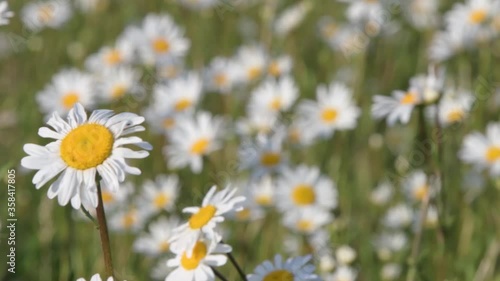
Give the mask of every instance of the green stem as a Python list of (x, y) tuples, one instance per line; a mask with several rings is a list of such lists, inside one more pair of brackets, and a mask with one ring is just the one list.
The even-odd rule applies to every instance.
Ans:
[(228, 281), (227, 278), (226, 278), (218, 271), (213, 267), (211, 267), (211, 268), (216, 276), (221, 280), (224, 281)]
[(242, 280), (247, 281), (246, 275), (239, 265), (234, 257), (231, 253), (227, 253), (227, 255), (229, 259), (234, 266), (237, 270), (242, 279)]
[(103, 204), (102, 193), (100, 183), (100, 178), (98, 177), (97, 181), (98, 201), (98, 205), (96, 209), (97, 218), (98, 222), (100, 235), (105, 267), (106, 278), (110, 277), (114, 277), (113, 267), (112, 262), (111, 250), (109, 236), (104, 208)]

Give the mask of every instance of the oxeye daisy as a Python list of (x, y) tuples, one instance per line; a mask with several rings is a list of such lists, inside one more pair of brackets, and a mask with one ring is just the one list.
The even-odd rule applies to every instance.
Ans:
[(438, 111), (438, 116), (440, 123), (444, 126), (448, 126), (457, 123), (463, 122), (468, 116), (474, 102), (474, 97), (469, 91), (461, 90), (456, 91), (452, 91), (446, 92), (441, 100), (437, 109)]
[(256, 267), (253, 273), (248, 275), (248, 281), (267, 281), (276, 280), (297, 281), (301, 280), (306, 281), (312, 280), (317, 281), (321, 280), (314, 272), (316, 267), (310, 263), (312, 256), (300, 256), (288, 259), (284, 261), (281, 255), (276, 255), (273, 261), (264, 261), (263, 263)]
[(96, 93), (94, 83), (95, 85), (94, 79), (89, 74), (81, 72), (76, 69), (64, 69), (53, 76), (51, 83), (45, 87), (45, 89), (38, 93), (36, 97), (43, 113), (50, 114), (56, 112), (61, 115), (65, 115), (68, 111), (72, 109), (77, 102), (87, 109), (93, 108), (96, 102)]
[(469, 0), (464, 3), (456, 3), (451, 11), (448, 12), (445, 16), (445, 22), (446, 20), (448, 30), (457, 29), (463, 29), (467, 32), (464, 33), (466, 40), (471, 41), (484, 39), (484, 36), (489, 37), (492, 31), (489, 24), (492, 21), (493, 17), (497, 15), (500, 10), (500, 3), (495, 0)]
[(140, 203), (144, 208), (149, 210), (153, 215), (163, 210), (171, 211), (174, 208), (176, 199), (177, 199), (179, 191), (179, 181), (177, 175), (158, 175), (154, 182), (149, 180), (144, 183), (144, 187), (140, 199)]
[(118, 100), (122, 98), (127, 94), (134, 93), (138, 92), (140, 86), (139, 85), (140, 74), (136, 70), (131, 67), (117, 67), (104, 72), (97, 78), (100, 95), (99, 98), (104, 102), (110, 102)]
[(184, 208), (182, 212), (192, 214), (188, 222), (178, 227), (175, 231), (176, 233), (174, 238), (172, 239), (173, 247), (179, 247), (185, 249), (191, 248), (201, 236), (202, 233), (209, 234), (213, 233), (216, 225), (224, 220), (224, 214), (234, 211), (239, 211), (243, 209), (241, 204), (246, 198), (242, 196), (235, 196), (237, 190), (228, 186), (224, 189), (220, 191), (216, 191), (216, 186), (213, 186), (208, 192), (204, 198), (201, 207), (192, 207)]
[(383, 265), (380, 274), (380, 276), (383, 280), (387, 281), (398, 280), (401, 274), (402, 270), (401, 265), (396, 263), (390, 263)]
[(224, 120), (219, 117), (212, 117), (210, 113), (204, 112), (196, 114), (192, 119), (190, 117), (179, 119), (176, 127), (169, 135), (171, 143), (164, 148), (164, 153), (168, 159), (168, 165), (173, 168), (180, 168), (189, 166), (193, 172), (198, 173), (202, 171), (203, 165), (203, 157), (220, 148), (221, 146), (220, 137), (223, 132)]
[(3, 1), (1, 2), (0, 3), (0, 26), (9, 24), (9, 19), (14, 16), (14, 14), (13, 12), (9, 10), (8, 2), (7, 1)]
[(280, 112), (288, 110), (294, 103), (298, 96), (298, 88), (293, 80), (289, 75), (276, 80), (270, 79), (265, 81), (253, 91), (248, 106), (250, 112), (253, 110), (265, 112), (269, 112), (271, 114), (276, 114)]
[(23, 22), (30, 30), (35, 31), (39, 31), (47, 27), (54, 28), (56, 29), (60, 27), (70, 19), (72, 12), (69, 1), (65, 0), (53, 0), (51, 1), (41, 1), (28, 3), (26, 6), (24, 6), (21, 12), (21, 17)]
[(383, 219), (383, 223), (386, 227), (394, 229), (406, 227), (411, 223), (413, 216), (413, 210), (406, 204), (401, 203), (397, 205), (390, 208), (385, 215)]
[(382, 182), (371, 192), (370, 197), (370, 201), (374, 204), (380, 206), (382, 206), (388, 203), (388, 202), (392, 197), (394, 192), (393, 191), (393, 187), (391, 183), (387, 182)]
[(492, 176), (496, 176), (500, 175), (500, 123), (488, 123), (486, 130), (486, 136), (478, 132), (471, 133), (464, 138), (462, 147), (459, 153), (460, 159), (466, 163), (475, 165), (478, 170), (483, 170), (488, 169)]
[(119, 232), (131, 232), (136, 233), (141, 230), (144, 226), (149, 213), (143, 209), (139, 209), (140, 206), (127, 206), (126, 204), (126, 208), (117, 211), (110, 214), (109, 223), (109, 228), (114, 231)]
[(411, 0), (403, 6), (403, 11), (405, 16), (411, 24), (416, 28), (421, 30), (424, 29), (428, 29), (436, 26), (438, 22), (439, 16), (438, 10), (439, 6), (439, 2), (432, 0)]
[(149, 14), (143, 21), (141, 29), (136, 32), (135, 44), (140, 56), (145, 64), (154, 64), (173, 57), (184, 57), (190, 46), (189, 40), (184, 37), (184, 31), (176, 25), (171, 17), (165, 14), (161, 15)]
[(308, 122), (311, 131), (320, 136), (331, 136), (335, 130), (346, 130), (356, 128), (357, 119), (361, 112), (354, 102), (351, 90), (341, 83), (333, 82), (329, 86), (322, 85), (317, 88), (315, 101), (304, 101), (299, 104), (298, 112), (299, 116)]
[[(98, 274), (94, 274), (96, 275), (93, 275), (89, 281), (114, 281), (113, 277), (109, 277), (106, 279), (101, 279), (101, 276)], [(82, 278), (80, 278), (75, 281), (86, 281), (86, 279)]]
[(408, 176), (403, 183), (403, 187), (408, 197), (412, 200), (416, 202), (421, 202), (433, 196), (436, 192), (436, 183), (434, 179), (430, 178), (422, 171), (419, 170), (414, 172)]
[(120, 36), (122, 37), (118, 38), (114, 46), (107, 46), (100, 49), (97, 53), (92, 55), (88, 57), (85, 63), (86, 67), (91, 71), (96, 72), (100, 72), (107, 69), (132, 63), (134, 56), (134, 47), (130, 39), (125, 36)]
[(236, 85), (241, 79), (241, 70), (232, 59), (217, 57), (213, 59), (208, 68), (205, 72), (205, 80), (208, 90), (215, 91), (222, 94), (228, 94)]
[(331, 278), (326, 280), (330, 281), (354, 281), (356, 278), (357, 274), (355, 270), (348, 266), (341, 266), (336, 269)]
[(435, 102), (440, 96), (443, 89), (445, 75), (444, 68), (437, 68), (430, 64), (428, 73), (415, 76), (410, 79), (410, 88), (417, 92), (422, 101), (427, 104), (431, 104)]
[(275, 77), (279, 77), (283, 75), (289, 75), (292, 69), (293, 63), (292, 59), (291, 57), (287, 55), (283, 55), (276, 58), (271, 59), (271, 60), (268, 66), (268, 74), (271, 76)]
[[(102, 178), (101, 183), (112, 191), (117, 191), (120, 182), (124, 181), (126, 173), (138, 175), (142, 172), (137, 168), (129, 166), (124, 160), (128, 158), (146, 158), (149, 154), (146, 150), (152, 149), (151, 145), (138, 137), (126, 135), (145, 130), (140, 124), (144, 121), (144, 118), (132, 113), (121, 113), (114, 115), (112, 110), (95, 110), (88, 119), (82, 104), (77, 103), (68, 113), (66, 122), (55, 112), (47, 123), (52, 129), (45, 127), (40, 128), (38, 133), (42, 137), (56, 140), (44, 146), (33, 144), (26, 144), (23, 149), (29, 156), (22, 158), (21, 165), (29, 169), (39, 170), (33, 178), (33, 182), (38, 189), (61, 173), (51, 185), (48, 191), (48, 198), (58, 197), (58, 203), (64, 207), (70, 200), (73, 207), (78, 209), (83, 201), (89, 206), (97, 207), (96, 173)], [(123, 147), (125, 145), (135, 145), (145, 150), (136, 151)]]
[(396, 122), (399, 121), (404, 124), (408, 123), (410, 119), (413, 110), (415, 106), (422, 103), (422, 98), (416, 88), (412, 88), (406, 92), (398, 90), (394, 91), (391, 97), (376, 95), (373, 99), (373, 105), (371, 111), (374, 118), (377, 119), (387, 118), (387, 124), (391, 126), (395, 125)]
[(176, 267), (167, 277), (164, 281), (177, 281), (181, 280), (186, 281), (211, 281), (215, 280), (215, 276), (211, 267), (218, 267), (224, 265), (227, 261), (226, 253), (230, 253), (233, 249), (228, 245), (220, 243), (222, 238), (214, 233), (213, 235), (196, 240), (193, 246), (187, 250), (185, 249), (172, 247), (171, 249), (174, 254), (176, 254), (176, 257), (167, 261), (167, 266), (172, 267)]
[(267, 175), (258, 180), (250, 182), (248, 188), (249, 197), (258, 205), (264, 207), (269, 207), (273, 205), (275, 200), (274, 199), (275, 190), (276, 188), (275, 183), (271, 176)]
[(274, 23), (274, 29), (276, 33), (280, 36), (284, 37), (285, 36), (299, 25), (304, 19), (309, 11), (311, 10), (312, 6), (310, 2), (300, 2), (292, 6), (283, 11), (276, 19)]
[(192, 72), (174, 79), (165, 84), (159, 84), (154, 87), (153, 94), (153, 98), (154, 102), (158, 108), (162, 108), (164, 111), (180, 113), (192, 111), (199, 101), (202, 93), (202, 81), (197, 73)]
[(271, 132), (274, 127), (275, 129), (278, 125), (278, 115), (274, 113), (257, 108), (251, 108), (247, 111), (247, 115), (236, 122), (236, 130), (239, 135), (246, 136), (250, 136), (262, 134), (267, 134)]
[(305, 207), (304, 208), (288, 210), (283, 217), (283, 223), (286, 227), (295, 231), (299, 233), (306, 234), (312, 234), (317, 231), (323, 226), (332, 221), (333, 219), (329, 212), (322, 208), (315, 206)]
[(267, 59), (268, 55), (262, 46), (258, 45), (252, 45), (248, 46), (244, 46), (239, 49), (236, 56), (236, 61), (243, 73), (242, 76), (242, 81), (248, 83), (253, 82), (261, 78), (263, 74), (265, 74), (267, 63)]
[(320, 170), (316, 167), (310, 167), (302, 165), (295, 168), (286, 168), (281, 172), (281, 176), (278, 182), (277, 199), (277, 205), (280, 210), (284, 212), (294, 209), (313, 206), (317, 206), (329, 210), (334, 209), (337, 205), (337, 191), (334, 183), (329, 179), (320, 175)]
[(169, 242), (173, 234), (174, 229), (179, 226), (180, 222), (178, 218), (174, 217), (168, 219), (163, 217), (148, 225), (149, 233), (145, 233), (140, 235), (135, 241), (133, 247), (136, 252), (145, 254), (151, 256), (156, 256), (167, 253), (171, 247)]

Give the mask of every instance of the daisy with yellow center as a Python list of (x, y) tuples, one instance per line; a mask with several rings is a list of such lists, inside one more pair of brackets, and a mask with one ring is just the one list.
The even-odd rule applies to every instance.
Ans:
[(241, 79), (242, 74), (242, 70), (237, 66), (236, 62), (232, 59), (227, 58), (223, 57), (215, 57), (205, 71), (205, 79), (208, 90), (216, 92), (223, 94), (229, 94), (234, 87)]
[(418, 170), (409, 175), (407, 179), (403, 182), (403, 186), (406, 193), (408, 197), (412, 200), (416, 202), (421, 202), (434, 195), (436, 189), (427, 176), (423, 171)]
[(103, 72), (99, 77), (98, 82), (99, 82), (98, 87), (100, 94), (100, 99), (104, 102), (110, 102), (118, 100), (122, 98), (127, 94), (136, 92), (139, 88), (140, 73), (130, 67), (115, 67)]
[(165, 84), (159, 84), (155, 86), (153, 93), (153, 101), (156, 107), (168, 112), (171, 112), (176, 114), (183, 113), (192, 112), (195, 107), (201, 98), (203, 86), (202, 81), (198, 74), (191, 72), (173, 79), (169, 80), (169, 82)]
[[(72, 206), (78, 210), (83, 202), (87, 206), (97, 207), (96, 172), (102, 179), (101, 183), (111, 191), (118, 190), (119, 182), (123, 182), (126, 173), (140, 175), (140, 170), (127, 164), (124, 159), (131, 158), (144, 158), (148, 156), (151, 145), (138, 137), (124, 137), (129, 134), (144, 130), (140, 125), (145, 119), (132, 113), (121, 113), (116, 115), (110, 110), (95, 110), (88, 119), (83, 106), (78, 103), (68, 112), (68, 121), (65, 121), (55, 112), (46, 124), (54, 128), (42, 127), (38, 132), (41, 137), (55, 139), (55, 141), (43, 146), (32, 144), (25, 144), (24, 149), (28, 155), (22, 159), (21, 163), (25, 168), (39, 170), (32, 179), (37, 189), (41, 187), (60, 173), (62, 174), (51, 185), (48, 191), (48, 195), (51, 199), (57, 197), (60, 205), (64, 206), (71, 200)], [(146, 150), (134, 151), (122, 145), (134, 145)]]
[(283, 260), (282, 255), (276, 255), (273, 261), (266, 261), (256, 267), (253, 273), (247, 276), (248, 281), (293, 281), (298, 280), (309, 281), (320, 280), (319, 276), (315, 274), (314, 275), (315, 267), (311, 262), (312, 257), (310, 255), (306, 256), (300, 256)]
[(189, 166), (193, 172), (197, 173), (201, 172), (203, 165), (203, 157), (220, 148), (221, 147), (220, 138), (222, 134), (224, 123), (222, 119), (218, 117), (212, 117), (211, 113), (201, 112), (192, 117), (179, 118), (177, 125), (169, 134), (171, 143), (164, 148), (164, 153), (167, 157), (168, 165), (173, 168), (181, 168)]
[(186, 281), (214, 281), (215, 279), (214, 274), (211, 267), (218, 267), (226, 264), (227, 258), (225, 254), (231, 252), (232, 248), (228, 245), (220, 243), (222, 238), (218, 235), (214, 234), (202, 239), (196, 240), (193, 246), (188, 249), (185, 249), (173, 247), (171, 249), (174, 254), (176, 254), (176, 257), (167, 261), (167, 266), (176, 268), (166, 277), (165, 281), (177, 281), (181, 280)]
[(236, 63), (243, 73), (241, 74), (242, 82), (250, 83), (255, 81), (259, 79), (264, 74), (266, 70), (267, 60), (268, 55), (262, 46), (258, 45), (251, 45), (249, 46), (244, 46), (239, 49), (236, 56)]
[(460, 159), (466, 163), (475, 165), (478, 170), (488, 169), (492, 177), (493, 176), (500, 176), (500, 123), (489, 123), (486, 129), (486, 134), (484, 135), (478, 132), (471, 133), (464, 138), (463, 144), (459, 154)]
[(140, 206), (130, 206), (126, 204), (124, 209), (124, 205), (120, 206), (121, 207), (118, 211), (110, 213), (109, 220), (109, 228), (114, 231), (119, 232), (131, 232), (136, 233), (141, 230), (142, 230), (147, 221), (148, 215)]
[(125, 66), (133, 62), (134, 56), (134, 40), (133, 35), (126, 32), (119, 37), (116, 41), (114, 45), (102, 47), (98, 52), (89, 56), (85, 62), (86, 68), (93, 73), (101, 73), (117, 67)]
[(213, 186), (208, 192), (204, 198), (201, 206), (184, 208), (182, 213), (188, 213), (192, 215), (187, 222), (178, 227), (175, 231), (176, 233), (172, 240), (172, 247), (176, 248), (191, 249), (203, 234), (212, 234), (216, 225), (224, 221), (224, 214), (232, 212), (237, 212), (243, 210), (242, 204), (245, 199), (243, 196), (236, 196), (237, 190), (228, 186), (224, 189), (220, 191), (216, 191), (216, 186)]
[(269, 207), (273, 205), (275, 200), (274, 199), (275, 191), (276, 187), (274, 182), (271, 176), (266, 175), (256, 181), (252, 181), (249, 185), (248, 190), (250, 194), (249, 197), (259, 206), (265, 207)]
[(151, 180), (145, 181), (140, 200), (142, 206), (153, 216), (157, 214), (163, 210), (171, 211), (175, 205), (175, 202), (178, 196), (179, 190), (179, 181), (177, 175), (158, 175), (153, 183)]
[(155, 257), (168, 252), (170, 248), (170, 244), (169, 242), (172, 237), (174, 229), (179, 226), (180, 222), (177, 217), (171, 217), (169, 218), (161, 217), (150, 224), (148, 228), (148, 233), (144, 233), (139, 236), (135, 241), (133, 245), (134, 251), (140, 253), (150, 256)]
[(258, 87), (254, 90), (251, 96), (248, 107), (248, 111), (260, 111), (264, 114), (276, 114), (283, 111), (289, 110), (297, 98), (298, 96), (298, 89), (293, 79), (288, 75), (277, 80), (273, 79), (269, 79), (265, 81)]
[(387, 124), (391, 126), (395, 125), (399, 121), (404, 124), (408, 123), (410, 119), (413, 108), (423, 102), (420, 93), (414, 88), (412, 88), (406, 92), (398, 90), (394, 91), (391, 97), (376, 95), (373, 99), (372, 114), (375, 119), (380, 119), (387, 118)]
[(464, 121), (467, 117), (472, 106), (474, 102), (474, 96), (470, 92), (462, 90), (454, 91), (454, 90), (449, 93), (445, 93), (440, 102), (438, 108), (438, 115), (441, 125), (446, 126)]
[(308, 125), (305, 130), (307, 134), (312, 134), (321, 137), (327, 137), (332, 135), (335, 130), (349, 130), (355, 128), (357, 123), (357, 119), (361, 113), (360, 109), (356, 106), (350, 89), (342, 83), (332, 82), (329, 86), (322, 85), (318, 86), (315, 101), (307, 100), (299, 104), (298, 113), (300, 118)]
[(318, 207), (313, 205), (313, 206), (299, 208), (297, 209), (291, 209), (284, 213), (283, 220), (283, 225), (291, 230), (301, 234), (313, 234), (326, 224), (331, 223), (333, 219), (329, 212), (324, 208)]
[(26, 27), (33, 31), (39, 31), (47, 27), (52, 28), (59, 28), (68, 21), (72, 14), (71, 6), (69, 1), (51, 0), (46, 1), (29, 3), (22, 8), (21, 15), (22, 20)]

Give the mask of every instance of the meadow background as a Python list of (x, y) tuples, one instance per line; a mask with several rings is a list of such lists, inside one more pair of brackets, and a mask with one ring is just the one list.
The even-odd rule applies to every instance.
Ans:
[[(90, 221), (76, 218), (74, 210), (70, 206), (60, 207), (56, 201), (47, 199), (46, 186), (38, 192), (31, 182), (34, 173), (20, 168), (20, 159), (26, 155), (21, 148), (26, 143), (46, 144), (36, 133), (44, 123), (34, 97), (63, 66), (82, 68), (85, 58), (107, 44), (111, 44), (127, 25), (140, 22), (149, 13), (169, 13), (184, 30), (191, 43), (186, 60), (186, 69), (200, 69), (215, 56), (232, 56), (241, 44), (260, 42), (273, 53), (290, 55), (294, 62), (292, 75), (300, 89), (300, 98), (314, 98), (316, 85), (328, 83), (342, 74), (353, 90), (356, 102), (362, 112), (355, 130), (336, 132), (332, 139), (318, 141), (306, 149), (291, 152), (291, 163), (320, 166), (323, 173), (335, 180), (339, 193), (339, 206), (335, 211), (335, 221), (325, 227), (332, 234), (332, 246), (347, 244), (357, 251), (357, 256), (354, 266), (358, 272), (357, 280), (380, 281), (381, 261), (373, 245), (374, 236), (381, 227), (380, 220), (387, 208), (369, 204), (370, 191), (382, 180), (387, 179), (399, 184), (408, 170), (418, 169), (433, 170), (423, 159), (427, 153), (440, 168), (442, 183), (442, 195), (437, 202), (440, 213), (438, 227), (424, 230), (418, 257), (416, 280), (485, 280), (500, 281), (500, 181), (486, 175), (480, 194), (473, 194), (464, 186), (466, 171), (471, 169), (456, 158), (464, 136), (475, 129), (483, 132), (488, 122), (497, 121), (500, 104), (497, 91), (500, 79), (500, 40), (492, 41), (442, 63), (450, 76), (474, 93), (476, 101), (467, 120), (460, 124), (437, 131), (427, 127), (427, 134), (419, 137), (417, 111), (409, 124), (389, 127), (382, 121), (373, 120), (370, 113), (373, 95), (388, 95), (395, 89), (406, 89), (411, 76), (426, 72), (429, 62), (426, 51), (435, 30), (419, 31), (406, 24), (397, 5), (388, 13), (401, 24), (401, 30), (390, 36), (370, 38), (367, 49), (353, 55), (333, 50), (320, 39), (316, 21), (326, 14), (342, 21), (346, 5), (335, 1), (310, 1), (313, 5), (303, 22), (284, 39), (274, 36), (268, 26), (275, 15), (297, 1), (263, 1), (240, 9), (241, 1), (222, 2), (214, 8), (204, 11), (191, 11), (172, 1), (147, 0), (110, 1), (95, 13), (77, 13), (59, 30), (48, 29), (35, 33), (24, 28), (18, 16), (20, 10), (29, 0), (18, 0), (8, 2), (16, 15), (8, 26), (0, 27), (5, 47), (0, 53), (0, 176), (0, 215), (2, 227), (0, 234), (0, 280), (36, 281), (75, 280), (79, 277), (88, 277), (103, 269), (98, 231)], [(239, 143), (235, 139), (225, 142), (224, 148), (211, 154), (202, 173), (196, 176), (189, 169), (169, 170), (161, 153), (166, 138), (148, 131), (138, 134), (154, 146), (150, 157), (132, 162), (142, 170), (142, 175), (129, 177), (139, 190), (143, 181), (162, 173), (176, 173), (180, 176), (181, 194), (175, 210), (199, 204), (205, 193), (212, 184), (224, 185), (225, 181), (239, 176), (237, 152)], [(287, 231), (281, 224), (277, 212), (269, 211), (264, 219), (253, 222), (225, 222), (226, 228), (231, 234), (228, 243), (233, 246), (233, 253), (249, 274), (257, 264), (283, 251), (283, 240)], [(130, 280), (150, 280), (150, 270), (156, 265), (155, 260), (133, 252), (131, 247), (136, 235), (129, 233), (113, 233), (111, 237), (116, 276)], [(7, 274), (5, 251), (6, 184), (7, 172), (11, 168), (16, 168), (16, 203), (17, 208), (16, 249), (17, 262), (15, 275)], [(127, 111), (139, 113), (148, 103), (155, 77), (145, 69), (143, 76), (147, 97), (143, 101), (129, 97), (108, 106), (117, 112)], [(200, 104), (202, 108), (217, 113), (224, 112), (222, 95), (207, 93)], [(399, 280), (404, 280), (411, 261), (410, 256), (413, 233), (408, 229), (409, 245), (393, 259), (402, 266), (403, 271)], [(246, 104), (244, 98), (235, 98), (230, 113), (234, 119), (244, 111)], [(247, 36), (242, 36), (239, 27), (243, 20), (253, 22), (254, 32)], [(228, 264), (220, 269), (230, 280), (239, 280), (236, 271)], [(439, 11), (448, 11), (456, 1), (441, 1)], [(403, 194), (397, 192), (394, 201), (402, 200)]]

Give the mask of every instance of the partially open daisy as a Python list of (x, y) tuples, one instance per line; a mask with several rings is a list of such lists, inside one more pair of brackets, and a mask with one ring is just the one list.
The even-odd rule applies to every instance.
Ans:
[(170, 211), (174, 208), (176, 199), (177, 199), (179, 191), (179, 181), (177, 175), (158, 175), (155, 181), (148, 180), (144, 184), (144, 186), (140, 200), (140, 204), (152, 214), (150, 215), (155, 215), (164, 210)]
[(463, 143), (462, 148), (459, 153), (459, 157), (466, 163), (473, 164), (480, 170), (488, 169), (492, 176), (500, 176), (500, 123), (489, 123), (486, 129), (486, 135), (476, 132), (470, 134), (465, 137)]
[(301, 280), (305, 281), (312, 280), (316, 281), (321, 279), (314, 273), (316, 267), (310, 263), (312, 256), (301, 256), (287, 259), (285, 262), (281, 255), (276, 255), (273, 262), (267, 260), (255, 268), (254, 273), (248, 275), (248, 281), (268, 281), (279, 280), (290, 281)]
[(169, 134), (171, 143), (164, 148), (164, 153), (168, 159), (169, 166), (173, 168), (181, 168), (189, 166), (193, 172), (198, 173), (202, 171), (203, 165), (203, 156), (205, 156), (221, 147), (220, 139), (223, 129), (224, 123), (221, 117), (212, 117), (210, 113), (205, 112), (197, 113), (194, 117), (179, 118), (177, 127)]
[[(138, 137), (124, 137), (131, 134), (145, 129), (140, 125), (145, 119), (133, 113), (121, 113), (114, 115), (112, 110), (95, 110), (88, 119), (82, 104), (77, 103), (69, 112), (66, 122), (55, 112), (47, 123), (52, 129), (45, 127), (40, 128), (38, 133), (41, 137), (56, 139), (45, 146), (33, 144), (26, 144), (23, 149), (28, 155), (21, 160), (21, 165), (29, 169), (39, 170), (32, 180), (38, 189), (61, 173), (56, 181), (52, 183), (48, 191), (48, 198), (58, 197), (58, 203), (64, 207), (70, 200), (73, 208), (80, 208), (82, 201), (93, 207), (97, 207), (96, 172), (102, 179), (101, 184), (113, 191), (117, 190), (120, 182), (124, 181), (126, 173), (138, 175), (142, 172), (137, 168), (129, 166), (124, 160), (128, 158), (145, 158), (150, 154), (146, 151), (152, 149), (151, 145)], [(134, 151), (122, 145), (135, 145), (145, 150)]]
[(241, 202), (245, 201), (245, 197), (241, 196), (235, 196), (237, 190), (232, 188), (229, 186), (220, 191), (216, 191), (216, 186), (213, 186), (208, 192), (203, 200), (201, 207), (192, 207), (184, 208), (182, 212), (192, 214), (188, 222), (180, 226), (175, 230), (176, 234), (172, 241), (172, 247), (175, 248), (190, 249), (195, 245), (197, 240), (201, 237), (202, 233), (212, 234), (216, 225), (224, 220), (223, 215), (230, 212), (242, 210)]
[(171, 248), (172, 252), (176, 253), (176, 257), (167, 261), (167, 266), (172, 267), (176, 267), (167, 277), (164, 281), (211, 281), (215, 280), (215, 275), (211, 268), (221, 266), (227, 262), (227, 258), (225, 254), (231, 252), (232, 248), (228, 245), (220, 243), (222, 238), (214, 233), (214, 234), (196, 240), (192, 248), (188, 249), (175, 248)]
[(371, 111), (374, 118), (377, 119), (387, 118), (387, 124), (391, 126), (395, 125), (396, 122), (399, 121), (404, 124), (408, 123), (410, 119), (413, 110), (415, 106), (421, 104), (423, 100), (416, 88), (411, 88), (406, 92), (398, 90), (393, 92), (392, 97), (382, 96), (378, 95), (374, 96), (373, 101), (374, 103)]
[(156, 256), (167, 253), (171, 247), (169, 242), (173, 234), (173, 230), (181, 223), (177, 217), (166, 218), (162, 217), (149, 225), (149, 233), (145, 233), (140, 235), (135, 241), (133, 246), (135, 251), (141, 253), (151, 256)]

